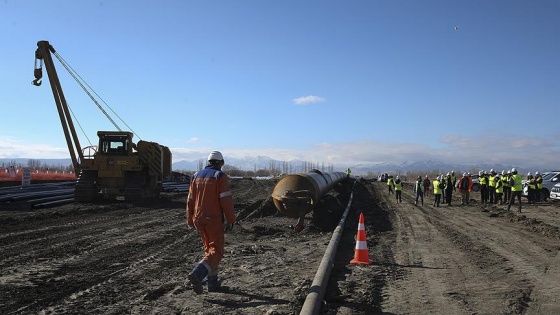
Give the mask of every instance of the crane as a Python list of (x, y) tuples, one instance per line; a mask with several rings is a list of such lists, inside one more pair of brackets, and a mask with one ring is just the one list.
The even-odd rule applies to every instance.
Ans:
[[(52, 54), (63, 62), (49, 41), (37, 41), (37, 48), (35, 52), (35, 64), (33, 85), (41, 87), (43, 75), (42, 70), (44, 64), (47, 73), (74, 169), (78, 176), (75, 188), (75, 200), (81, 202), (88, 202), (103, 198), (117, 200), (137, 200), (144, 197), (157, 196), (162, 189), (163, 179), (171, 174), (171, 153), (168, 147), (152, 142), (140, 140), (137, 144), (133, 142), (134, 133), (129, 131), (123, 131), (93, 97), (90, 92), (86, 91), (98, 107), (113, 124), (118, 131), (97, 131), (99, 141), (97, 146), (89, 146), (82, 149), (76, 131), (72, 117), (72, 113), (68, 105), (53, 61)], [(66, 63), (62, 64), (70, 71)], [(83, 154), (89, 148), (88, 155)]]

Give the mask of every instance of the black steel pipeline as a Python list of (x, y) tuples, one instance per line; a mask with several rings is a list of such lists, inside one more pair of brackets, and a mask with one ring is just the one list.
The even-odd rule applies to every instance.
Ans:
[(319, 266), (312, 284), (309, 290), (310, 291), (306, 298), (301, 310), (300, 315), (313, 315), (320, 314), (321, 308), (324, 298), (332, 269), (335, 263), (335, 258), (338, 247), (344, 231), (344, 225), (352, 203), (353, 197), (353, 190), (356, 183), (354, 180), (349, 201), (339, 222), (333, 234)]

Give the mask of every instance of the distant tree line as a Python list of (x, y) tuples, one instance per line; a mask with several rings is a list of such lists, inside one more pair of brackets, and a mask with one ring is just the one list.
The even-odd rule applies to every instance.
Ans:
[(13, 167), (17, 169), (21, 169), (25, 167), (28, 167), (33, 170), (42, 171), (54, 171), (68, 173), (75, 172), (72, 164), (67, 165), (57, 164), (52, 164), (44, 163), (39, 160), (33, 159), (29, 159), (26, 164), (16, 162), (15, 160), (8, 162), (0, 162), (0, 169), (6, 169), (9, 167)]
[[(283, 162), (279, 164), (274, 161), (272, 159), (266, 167), (258, 168), (256, 164), (252, 170), (244, 170), (233, 165), (225, 164), (222, 168), (223, 171), (230, 176), (241, 177), (259, 177), (278, 176), (285, 174), (305, 173), (310, 171), (313, 169), (317, 169), (323, 172), (332, 172), (334, 168), (333, 164), (317, 163), (307, 161), (299, 163)], [(206, 166), (206, 160), (200, 159), (197, 163), (197, 171), (200, 170)], [(189, 175), (193, 175), (196, 171), (190, 170), (176, 170), (178, 172)]]

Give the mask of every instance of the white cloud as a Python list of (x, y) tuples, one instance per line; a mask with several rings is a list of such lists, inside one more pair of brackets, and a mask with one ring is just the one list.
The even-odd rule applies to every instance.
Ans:
[(293, 99), (292, 101), (296, 104), (299, 105), (303, 105), (317, 103), (326, 101), (325, 100), (325, 99), (321, 97), (312, 95), (308, 95), (310, 96), (305, 96)]
[(40, 144), (29, 144), (18, 139), (5, 137), (0, 137), (0, 158), (13, 158), (50, 159), (69, 158), (70, 156), (67, 147), (56, 147)]
[(200, 139), (197, 137), (193, 137), (189, 139), (188, 142), (189, 143), (195, 143), (199, 141)]

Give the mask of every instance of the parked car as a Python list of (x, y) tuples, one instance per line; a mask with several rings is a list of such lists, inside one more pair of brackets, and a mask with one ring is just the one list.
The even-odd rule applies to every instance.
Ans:
[(557, 183), (551, 188), (550, 193), (550, 199), (555, 199), (560, 200), (560, 183)]
[[(542, 187), (542, 198), (545, 200), (549, 198), (551, 190), (556, 184), (560, 183), (560, 171), (549, 171), (551, 172), (547, 172), (543, 173), (542, 180), (543, 178)], [(523, 187), (523, 191), (522, 195), (526, 197), (528, 194), (528, 188), (526, 184), (526, 180), (525, 179), (522, 183)]]
[(480, 189), (479, 179), (479, 175), (477, 174), (472, 174), (472, 191), (474, 192), (478, 192)]

